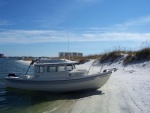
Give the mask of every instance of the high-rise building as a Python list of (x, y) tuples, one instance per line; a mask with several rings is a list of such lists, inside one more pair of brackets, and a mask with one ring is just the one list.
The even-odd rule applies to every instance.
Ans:
[(63, 58), (72, 57), (82, 57), (83, 55), (83, 53), (73, 52), (59, 52), (59, 57), (65, 57)]

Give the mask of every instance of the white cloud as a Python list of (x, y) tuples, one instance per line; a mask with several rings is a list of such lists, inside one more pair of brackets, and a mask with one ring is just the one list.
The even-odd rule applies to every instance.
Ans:
[(67, 31), (63, 30), (62, 31), (46, 30), (27, 30), (29, 31), (23, 30), (10, 30), (8, 31), (1, 31), (0, 34), (0, 42), (1, 44), (6, 43), (20, 43), (24, 44), (29, 43), (34, 43), (51, 42), (67, 42), (69, 37), (70, 42), (71, 41), (142, 41), (140, 42), (146, 41), (150, 39), (150, 33), (128, 33), (124, 32), (120, 33), (116, 32), (106, 33), (84, 33), (80, 34), (74, 33), (69, 32), (67, 37)]
[(138, 34), (140, 33), (127, 33), (123, 32), (121, 33), (114, 32), (110, 33), (106, 33), (92, 34), (84, 34), (82, 35), (86, 41), (145, 41), (150, 39), (150, 33)]
[(61, 32), (49, 30), (27, 30), (29, 31), (23, 30), (11, 30), (7, 31), (2, 31), (0, 34), (0, 43), (34, 43), (47, 42), (64, 41), (61, 38), (61, 34), (62, 36), (64, 35), (62, 30), (62, 32)]
[(150, 15), (147, 16), (145, 16), (130, 20), (124, 23), (115, 25), (108, 28), (107, 29), (111, 31), (113, 30), (118, 31), (130, 31), (128, 30), (132, 31), (136, 31), (138, 32), (142, 31), (143, 28), (144, 30), (146, 26), (146, 28), (147, 29), (146, 25), (147, 26), (149, 26), (150, 24)]
[(139, 24), (150, 23), (150, 15), (142, 17), (141, 17), (137, 19), (133, 20), (132, 20), (126, 24), (129, 25), (135, 25)]

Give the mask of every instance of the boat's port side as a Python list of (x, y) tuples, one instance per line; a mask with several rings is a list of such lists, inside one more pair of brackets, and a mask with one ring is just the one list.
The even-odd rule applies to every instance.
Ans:
[(89, 75), (87, 70), (83, 69), (76, 69), (74, 65), (75, 64), (65, 63), (41, 63), (34, 65), (34, 74), (33, 76), (25, 74), (23, 75), (16, 76), (15, 74), (10, 74), (9, 76), (11, 77), (5, 77), (5, 82), (8, 88), (9, 87), (21, 89), (36, 90), (42, 91), (59, 92), (65, 92), (81, 90), (93, 89), (97, 89), (101, 87), (106, 83), (110, 76), (112, 72), (112, 70), (110, 70), (106, 72), (100, 73), (96, 73)]

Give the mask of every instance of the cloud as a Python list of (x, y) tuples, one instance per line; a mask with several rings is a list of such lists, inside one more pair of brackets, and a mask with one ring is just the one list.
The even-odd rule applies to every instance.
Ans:
[(150, 33), (129, 33), (123, 32), (117, 33), (119, 32), (105, 33), (82, 33), (76, 34), (78, 33), (69, 32), (67, 36), (67, 30), (58, 31), (52, 30), (11, 30), (7, 31), (1, 31), (0, 34), (0, 44), (9, 43), (18, 43), (22, 44), (35, 43), (52, 42), (67, 42), (69, 38), (70, 42), (75, 41), (139, 41), (141, 42), (146, 41), (150, 39)]
[(124, 23), (115, 25), (107, 28), (108, 30), (113, 31), (113, 30), (118, 31), (129, 31), (142, 32), (140, 31), (144, 32), (145, 29), (147, 32), (147, 26), (150, 26), (150, 15), (146, 16), (145, 16), (130, 20)]
[[(92, 34), (82, 34), (82, 35), (86, 41), (142, 41), (149, 40), (150, 38), (150, 33), (138, 34), (140, 33), (128, 33), (124, 32), (120, 33), (116, 32), (111, 32), (113, 33), (106, 33)], [(83, 41), (85, 41), (84, 39)]]
[(147, 23), (150, 23), (150, 15), (142, 17), (140, 17), (134, 20), (132, 20), (126, 23), (126, 25), (130, 26), (133, 25), (137, 25), (138, 24), (139, 25)]
[(66, 34), (65, 35), (63, 31), (44, 30), (10, 30), (8, 31), (1, 31), (0, 36), (0, 41), (1, 45), (3, 43), (34, 43), (49, 42), (56, 42), (65, 41), (67, 40), (63, 39)]

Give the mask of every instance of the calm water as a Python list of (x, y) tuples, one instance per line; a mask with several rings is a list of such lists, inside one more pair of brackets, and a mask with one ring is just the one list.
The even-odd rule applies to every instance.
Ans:
[[(16, 61), (18, 60), (6, 59), (0, 59), (0, 113), (63, 113), (67, 112), (69, 113), (71, 110), (72, 105), (74, 104), (76, 100), (86, 98), (84, 97), (89, 97), (89, 96), (101, 93), (102, 92), (88, 92), (64, 93), (56, 94), (45, 92), (36, 92), (23, 90), (19, 90), (7, 88), (3, 82), (3, 78), (9, 74), (7, 73), (13, 72), (22, 73), (26, 73), (26, 71), (28, 67), (29, 66), (18, 62)], [(33, 67), (32, 66), (28, 73), (33, 73)]]

